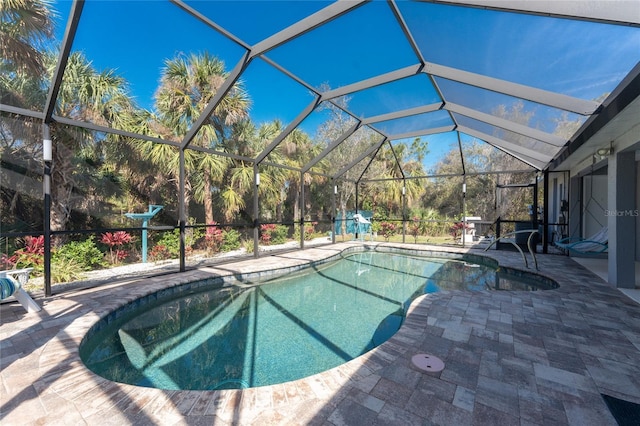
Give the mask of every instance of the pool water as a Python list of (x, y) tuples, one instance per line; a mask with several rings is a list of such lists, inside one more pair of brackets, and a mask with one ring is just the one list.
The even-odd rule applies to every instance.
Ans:
[(344, 256), (341, 260), (311, 267), (304, 273), (297, 273), (248, 288), (234, 286), (173, 295), (169, 301), (161, 298), (139, 309), (119, 315), (118, 319), (101, 327), (81, 344), (80, 353), (85, 364), (94, 372), (110, 380), (142, 386), (176, 390), (205, 390), (254, 387), (291, 381), (330, 369), (363, 354), (387, 340), (400, 328), (407, 307), (417, 296), (442, 290), (485, 290), (490, 289), (537, 290), (540, 283), (520, 277), (506, 275), (490, 267), (458, 260), (421, 257), (387, 253), (364, 252)]

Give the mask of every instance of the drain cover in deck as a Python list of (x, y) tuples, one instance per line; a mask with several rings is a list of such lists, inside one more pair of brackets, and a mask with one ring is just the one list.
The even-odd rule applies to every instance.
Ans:
[(428, 354), (417, 354), (412, 357), (412, 363), (419, 369), (428, 372), (441, 372), (444, 368), (444, 362), (440, 359), (432, 355)]

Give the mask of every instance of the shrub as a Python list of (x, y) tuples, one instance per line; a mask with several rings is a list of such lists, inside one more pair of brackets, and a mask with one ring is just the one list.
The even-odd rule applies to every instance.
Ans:
[[(52, 283), (65, 283), (75, 281), (84, 278), (83, 269), (86, 266), (71, 258), (62, 257), (56, 260), (51, 266), (51, 279)], [(102, 254), (100, 251), (100, 256), (102, 259)]]
[(389, 241), (389, 238), (397, 233), (397, 230), (396, 225), (390, 222), (382, 222), (380, 225), (380, 232), (387, 242)]
[(276, 225), (274, 224), (264, 224), (260, 226), (260, 240), (263, 244), (267, 245), (271, 244), (271, 232), (275, 229)]
[(222, 232), (222, 243), (220, 249), (221, 252), (226, 252), (238, 249), (241, 245), (240, 240), (240, 234), (237, 230), (233, 229), (229, 229)]
[(253, 253), (254, 249), (254, 241), (252, 240), (244, 240), (242, 243), (242, 247), (245, 249), (246, 253), (250, 254)]
[[(206, 237), (206, 231), (209, 229), (218, 229), (216, 228), (205, 228), (207, 229), (199, 228), (187, 227), (185, 230), (185, 252), (190, 253), (193, 249), (193, 247), (204, 237)], [(188, 223), (190, 225), (194, 225), (197, 221), (193, 218), (189, 218)], [(179, 236), (179, 228), (173, 231)], [(212, 223), (215, 224), (215, 222)]]
[(149, 253), (149, 257), (151, 261), (155, 262), (156, 261), (166, 260), (171, 258), (171, 254), (167, 248), (167, 247), (161, 244), (156, 244)]
[(208, 252), (211, 254), (219, 252), (224, 242), (223, 230), (216, 226), (216, 222), (209, 224), (215, 226), (207, 226), (205, 234), (205, 246)]
[(81, 271), (86, 271), (103, 266), (104, 260), (104, 255), (95, 244), (93, 236), (83, 241), (72, 241), (56, 248), (52, 255), (52, 264), (71, 264)]
[(371, 219), (371, 231), (375, 233), (380, 233), (381, 231), (381, 224), (387, 220), (386, 216), (377, 212), (375, 213), (374, 213)]
[(271, 238), (272, 244), (282, 244), (286, 242), (287, 240), (288, 231), (288, 227), (283, 225), (276, 225), (276, 227), (274, 231), (272, 231), (272, 236)]
[(274, 244), (274, 245), (286, 243), (287, 239), (288, 229), (285, 225), (268, 224), (260, 225), (260, 239), (263, 244), (268, 245)]
[[(316, 234), (315, 227), (317, 224), (317, 222), (312, 222), (310, 223), (305, 223), (304, 230), (304, 239), (307, 241), (313, 239), (315, 232)], [(293, 238), (296, 242), (300, 240), (300, 230), (299, 226), (296, 226), (295, 229), (294, 233)]]
[[(180, 251), (180, 240), (179, 231), (180, 230), (176, 229), (171, 232), (167, 232), (163, 233), (161, 238), (154, 246), (151, 251), (152, 251), (152, 258), (155, 260), (163, 260), (171, 258), (175, 258), (179, 257)], [(153, 256), (158, 256), (163, 258), (154, 258)]]
[[(154, 261), (174, 258), (178, 258), (180, 254), (180, 233), (179, 229), (175, 229), (171, 232), (164, 232), (161, 237), (153, 246), (151, 250), (152, 254), (151, 257)], [(193, 250), (194, 238), (198, 238), (203, 232), (196, 232), (192, 229), (187, 229), (185, 239), (185, 252), (188, 256)]]

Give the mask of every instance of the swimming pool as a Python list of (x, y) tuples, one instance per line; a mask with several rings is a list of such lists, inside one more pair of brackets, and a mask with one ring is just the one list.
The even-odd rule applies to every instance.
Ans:
[(305, 271), (247, 286), (240, 283), (224, 286), (220, 283), (184, 286), (174, 291), (154, 294), (137, 303), (127, 305), (93, 327), (81, 344), (80, 355), (86, 366), (99, 375), (114, 381), (155, 388), (205, 390), (254, 387), (291, 381), (327, 370), (359, 356), (384, 342), (400, 328), (407, 306), (419, 295), (446, 290), (534, 290), (554, 287), (553, 283), (535, 276), (527, 277), (496, 269), (495, 264), (470, 263), (468, 257), (428, 258), (412, 255), (366, 251), (342, 256), (340, 260), (311, 266)]

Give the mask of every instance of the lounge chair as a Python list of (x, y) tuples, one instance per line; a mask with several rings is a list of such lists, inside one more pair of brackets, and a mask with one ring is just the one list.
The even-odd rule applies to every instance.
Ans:
[(605, 227), (588, 239), (566, 237), (560, 240), (555, 243), (555, 246), (566, 252), (573, 252), (584, 255), (591, 254), (597, 254), (606, 252), (608, 249), (608, 227)]
[(21, 282), (17, 280), (11, 275), (17, 271), (0, 271), (0, 300), (5, 301), (12, 296), (20, 303), (27, 312), (37, 312), (41, 310), (40, 306), (36, 303), (22, 287)]

